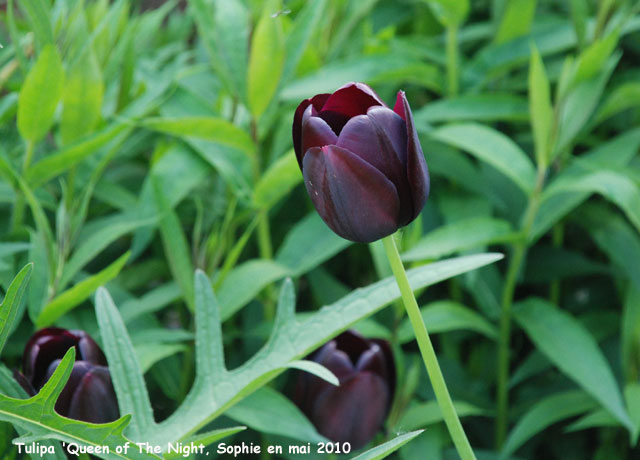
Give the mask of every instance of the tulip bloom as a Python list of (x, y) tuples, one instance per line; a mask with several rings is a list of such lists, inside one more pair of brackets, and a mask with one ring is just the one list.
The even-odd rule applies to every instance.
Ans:
[(295, 391), (294, 400), (322, 435), (336, 442), (350, 442), (352, 447), (357, 449), (367, 444), (380, 429), (388, 414), (395, 390), (395, 366), (392, 353), (387, 342), (382, 340), (368, 340), (353, 331), (346, 331), (323, 346), (308, 358), (330, 369), (339, 378), (340, 386), (335, 386), (311, 374), (305, 373), (300, 376)]
[(317, 211), (328, 226), (341, 237), (357, 242), (371, 242), (389, 235), (414, 220), (423, 208), (429, 194), (429, 180), (428, 171), (413, 120), (411, 109), (403, 91), (398, 92), (394, 110), (389, 109), (370, 87), (362, 83), (349, 83), (332, 94), (320, 94), (302, 101), (295, 112), (293, 127), (293, 143), (298, 162), (303, 174), (308, 193)]
[(42, 388), (53, 373), (68, 349), (72, 347), (76, 347), (76, 359), (69, 378), (56, 403), (55, 408), (58, 413), (69, 418), (94, 423), (106, 423), (116, 420), (119, 416), (118, 403), (110, 376), (105, 355), (92, 338), (85, 331), (54, 328), (45, 328), (33, 335), (26, 345), (23, 356), (23, 374), (18, 374), (18, 380), (29, 394), (34, 395)]

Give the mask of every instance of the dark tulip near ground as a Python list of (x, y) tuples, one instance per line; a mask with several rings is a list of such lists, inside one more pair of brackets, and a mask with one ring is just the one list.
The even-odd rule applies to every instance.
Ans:
[(18, 379), (27, 392), (34, 395), (42, 388), (53, 373), (67, 351), (72, 347), (76, 347), (76, 359), (69, 378), (58, 399), (55, 408), (58, 413), (69, 418), (94, 423), (106, 423), (116, 420), (119, 416), (118, 403), (109, 372), (105, 355), (96, 343), (86, 332), (79, 330), (68, 330), (57, 328), (47, 328), (39, 331), (31, 337), (25, 348), (23, 356), (23, 373), (18, 375)]
[(427, 167), (414, 124), (411, 109), (403, 91), (399, 91), (393, 110), (386, 106), (373, 90), (363, 83), (348, 83), (332, 94), (320, 94), (302, 101), (295, 112), (292, 132), (294, 149), (312, 202), (325, 223), (341, 237), (358, 242), (371, 242), (389, 235), (414, 220), (423, 208), (429, 194), (429, 177)]
[(346, 331), (317, 350), (308, 358), (330, 369), (339, 378), (340, 386), (335, 386), (311, 374), (301, 374), (297, 382), (293, 399), (322, 435), (335, 442), (349, 442), (354, 449), (360, 448), (372, 440), (381, 427), (388, 414), (395, 390), (395, 366), (390, 347), (385, 340), (366, 339), (353, 331)]

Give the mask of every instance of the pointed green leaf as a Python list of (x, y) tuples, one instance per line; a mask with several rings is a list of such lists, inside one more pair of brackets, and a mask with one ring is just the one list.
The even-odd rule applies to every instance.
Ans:
[(379, 460), (386, 457), (422, 433), (425, 430), (419, 430), (399, 435), (393, 439), (371, 449), (370, 449), (355, 457), (351, 460)]
[(13, 330), (15, 321), (19, 311), (21, 302), (29, 280), (33, 268), (33, 264), (28, 264), (18, 273), (10, 285), (0, 306), (0, 355), (9, 336)]
[(539, 167), (546, 168), (548, 161), (551, 131), (554, 121), (554, 117), (550, 93), (550, 87), (543, 62), (538, 50), (534, 46), (531, 58), (529, 72), (529, 107), (532, 130), (533, 130), (536, 158)]

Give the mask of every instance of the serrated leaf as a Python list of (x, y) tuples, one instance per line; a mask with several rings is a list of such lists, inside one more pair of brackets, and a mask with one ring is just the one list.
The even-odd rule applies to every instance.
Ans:
[[(582, 324), (564, 311), (542, 299), (530, 298), (523, 302), (514, 310), (515, 318), (539, 350), (564, 373), (594, 398), (628, 429), (632, 430), (633, 426), (623, 404), (621, 394), (614, 376), (605, 358), (594, 339)], [(592, 378), (597, 375), (597, 379)]]
[(353, 458), (352, 460), (379, 460), (386, 457), (422, 433), (425, 430), (418, 430), (398, 435), (398, 436), (393, 439), (366, 451)]
[(98, 288), (116, 277), (120, 272), (127, 262), (131, 253), (127, 252), (108, 266), (96, 274), (80, 282), (56, 297), (49, 303), (45, 306), (38, 316), (36, 323), (37, 327), (41, 328), (51, 325), (59, 318), (79, 305), (90, 297)]
[(54, 410), (56, 400), (70, 376), (75, 356), (75, 347), (68, 350), (53, 374), (37, 395), (28, 399), (16, 399), (0, 394), (0, 420), (8, 422), (20, 427), (33, 436), (43, 436), (65, 442), (90, 447), (108, 446), (110, 452), (96, 455), (107, 460), (159, 460), (158, 456), (140, 453), (137, 449), (129, 449), (126, 454), (122, 453), (116, 453), (116, 448), (131, 442), (123, 436), (123, 432), (129, 421), (130, 416), (125, 416), (111, 423), (98, 425), (65, 418), (57, 414)]
[(11, 283), (0, 306), (0, 355), (9, 336), (13, 330), (15, 321), (18, 315), (23, 296), (27, 286), (33, 268), (33, 264), (28, 264), (18, 273)]
[(64, 80), (64, 72), (61, 60), (56, 48), (53, 44), (49, 44), (44, 47), (35, 64), (29, 72), (20, 91), (18, 104), (17, 121), (18, 130), (24, 139), (31, 142), (36, 142), (46, 134), (53, 122), (55, 110), (62, 95)]
[(529, 158), (521, 148), (510, 139), (498, 131), (483, 125), (469, 123), (465, 124), (448, 125), (430, 132), (431, 137), (464, 150), (492, 166), (513, 181), (525, 194), (531, 194), (535, 185), (535, 170)]
[(123, 321), (109, 294), (103, 287), (97, 290), (95, 307), (96, 315), (109, 367), (121, 414), (131, 414), (131, 422), (127, 428), (129, 435), (134, 439), (141, 439), (140, 435), (152, 428), (155, 424), (151, 403), (140, 365)]

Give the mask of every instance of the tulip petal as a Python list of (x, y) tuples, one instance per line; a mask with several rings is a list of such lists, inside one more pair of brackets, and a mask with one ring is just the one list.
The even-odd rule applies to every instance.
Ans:
[(338, 139), (337, 145), (350, 151), (362, 158), (384, 174), (395, 185), (400, 201), (400, 211), (397, 222), (399, 227), (405, 225), (412, 220), (413, 208), (413, 202), (410, 188), (407, 180), (406, 155), (407, 147), (405, 122), (390, 109), (381, 107), (374, 107), (369, 110), (367, 115), (361, 115), (350, 119), (343, 129)]
[(337, 348), (348, 354), (352, 364), (355, 368), (361, 354), (365, 353), (370, 347), (370, 342), (361, 335), (356, 330), (347, 330), (332, 340), (337, 344)]
[(406, 121), (407, 137), (407, 177), (410, 185), (413, 202), (413, 211), (411, 220), (415, 219), (422, 210), (427, 200), (429, 193), (430, 183), (427, 165), (422, 150), (418, 137), (409, 103), (403, 91), (399, 91), (394, 109), (396, 113), (402, 112), (401, 117)]
[(311, 416), (311, 420), (321, 434), (336, 442), (350, 442), (353, 448), (357, 449), (367, 444), (375, 435), (381, 427), (388, 410), (390, 397), (386, 384), (378, 375), (366, 371), (346, 382), (341, 382), (341, 386), (328, 388), (321, 394), (317, 396)]
[(119, 413), (117, 400), (108, 369), (102, 366), (95, 366), (88, 372), (83, 377), (75, 389), (68, 412), (68, 417), (73, 419), (80, 420), (92, 423), (107, 423), (118, 419)]
[[(314, 116), (310, 116), (304, 120), (302, 132), (302, 154), (300, 159), (299, 157), (299, 164), (302, 169), (302, 159), (307, 150), (313, 147), (320, 147), (336, 143), (338, 138), (337, 137), (330, 126), (321, 118)], [(305, 113), (305, 118), (307, 112), (312, 108), (310, 106)]]
[(70, 332), (64, 329), (56, 328), (47, 328), (39, 331), (32, 336), (25, 347), (23, 358), (23, 368), (25, 377), (29, 380), (36, 389), (40, 389), (44, 383), (45, 374), (51, 362), (57, 359), (61, 359), (69, 348), (74, 347), (77, 343), (77, 337)]
[[(93, 367), (93, 365), (84, 361), (76, 361), (74, 364), (69, 378), (58, 398), (56, 402), (55, 409), (60, 415), (68, 416), (72, 399), (77, 388), (83, 378)], [(46, 378), (43, 384), (51, 377), (61, 360), (57, 360), (53, 361), (47, 370)]]
[(313, 147), (305, 154), (303, 162), (303, 173), (307, 190), (320, 216), (334, 232), (346, 239), (358, 242), (371, 242), (393, 233), (398, 227), (397, 221), (400, 204), (396, 187), (377, 169), (350, 151), (335, 145), (329, 145), (321, 148)]
[(351, 82), (344, 85), (333, 93), (327, 100), (321, 111), (329, 110), (338, 112), (352, 117), (357, 115), (366, 114), (368, 108), (372, 106), (381, 106), (386, 107), (386, 105), (368, 85), (357, 82)]
[(301, 158), (303, 151), (301, 148), (302, 132), (302, 120), (304, 112), (310, 105), (314, 107), (315, 110), (319, 112), (331, 94), (326, 93), (324, 94), (319, 94), (310, 99), (305, 99), (299, 104), (294, 115), (294, 119), (292, 128), (293, 146), (300, 165), (302, 161)]
[(78, 355), (75, 359), (87, 361), (93, 364), (98, 365), (107, 366), (107, 362), (106, 357), (95, 341), (84, 331), (73, 331), (79, 338), (77, 345)]

